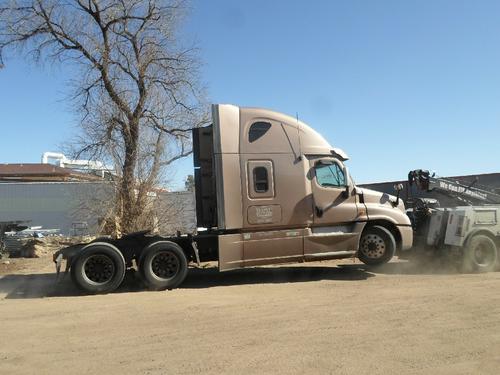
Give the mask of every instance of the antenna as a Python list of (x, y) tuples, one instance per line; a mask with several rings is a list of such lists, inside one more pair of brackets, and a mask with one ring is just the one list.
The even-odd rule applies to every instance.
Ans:
[(281, 126), (284, 133), (287, 139), (292, 151), (296, 160), (299, 156), (297, 154), (290, 139), (283, 123), (281, 123)]
[(299, 149), (299, 160), (302, 156), (301, 141), (300, 129), (300, 125), (298, 112), (296, 112), (297, 128), (298, 135)]

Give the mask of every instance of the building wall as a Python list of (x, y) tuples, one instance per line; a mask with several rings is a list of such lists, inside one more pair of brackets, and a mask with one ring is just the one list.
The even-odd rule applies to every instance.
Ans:
[(195, 199), (194, 192), (186, 191), (181, 192), (175, 192), (159, 193), (157, 207), (158, 226), (159, 232), (166, 235), (175, 234), (177, 230), (183, 233), (193, 233), (196, 229), (196, 222)]
[[(98, 195), (102, 195), (105, 189), (102, 183), (46, 182), (48, 183), (0, 183), (0, 221), (27, 220), (29, 226), (41, 226), (45, 229), (59, 229), (62, 234), (68, 235), (72, 234), (73, 225), (79, 222), (86, 222), (91, 233), (95, 232), (97, 228), (98, 215), (94, 215), (90, 207), (92, 200), (96, 200)], [(96, 197), (91, 200), (86, 202), (87, 197)], [(87, 208), (82, 208), (86, 204)]]
[[(75, 228), (78, 224), (83, 222), (87, 223), (89, 234), (97, 234), (99, 218), (103, 217), (112, 203), (112, 187), (106, 183), (78, 182), (37, 182), (35, 183), (0, 183), (0, 221), (8, 221), (27, 220), (29, 226), (41, 226), (45, 229), (59, 229), (61, 234), (68, 235), (75, 234)], [(178, 230), (184, 233), (195, 231), (194, 192), (179, 192), (177, 193), (159, 193), (156, 205), (158, 213), (158, 228), (162, 234), (171, 234)]]

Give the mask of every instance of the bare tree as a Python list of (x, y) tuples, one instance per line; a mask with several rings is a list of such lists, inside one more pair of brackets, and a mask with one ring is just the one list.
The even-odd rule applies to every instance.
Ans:
[(199, 65), (195, 48), (186, 48), (178, 32), (186, 12), (185, 2), (180, 0), (5, 0), (0, 3), (0, 66), (6, 51), (22, 53), (38, 62), (45, 61), (73, 64), (77, 72), (72, 82), (72, 97), (80, 116), (82, 130), (78, 155), (106, 160), (116, 166), (116, 192), (113, 212), (118, 232), (125, 233), (142, 228), (148, 215), (148, 196), (161, 178), (164, 167), (191, 153), (190, 129), (204, 124), (208, 117), (198, 74)]
[(191, 175), (187, 175), (185, 181), (185, 190), (188, 191), (193, 192), (195, 187), (195, 185), (194, 176), (190, 174)]

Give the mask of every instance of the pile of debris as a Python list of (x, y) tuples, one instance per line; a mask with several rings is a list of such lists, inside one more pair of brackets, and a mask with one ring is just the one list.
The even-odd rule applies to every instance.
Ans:
[(16, 257), (37, 258), (53, 254), (53, 253), (62, 248), (76, 244), (91, 241), (94, 237), (86, 236), (72, 237), (52, 236), (40, 238), (19, 239), (21, 245), (18, 251), (10, 252), (10, 257)]

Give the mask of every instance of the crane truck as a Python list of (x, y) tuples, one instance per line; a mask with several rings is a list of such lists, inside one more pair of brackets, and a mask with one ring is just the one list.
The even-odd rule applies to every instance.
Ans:
[(413, 198), (413, 209), (408, 211), (414, 228), (414, 249), (413, 253), (422, 251), (440, 256), (450, 256), (457, 260), (465, 272), (486, 272), (495, 270), (499, 267), (500, 229), (500, 193), (476, 186), (477, 180), (467, 185), (451, 179), (438, 177), (426, 170), (419, 169), (408, 172), (408, 185), (410, 190), (413, 185), (419, 190), (427, 192), (437, 192), (453, 198), (458, 202), (457, 207), (440, 207), (439, 200), (428, 198)]
[(345, 163), (349, 159), (345, 152), (332, 146), (318, 133), (306, 124), (290, 116), (264, 109), (239, 107), (231, 105), (212, 105), (212, 126), (193, 129), (193, 143), (197, 226), (205, 229), (193, 234), (180, 234), (166, 237), (144, 231), (113, 239), (104, 238), (58, 250), (54, 256), (58, 273), (64, 260), (75, 284), (88, 293), (105, 293), (116, 289), (122, 282), (127, 268), (136, 267), (145, 283), (150, 289), (172, 289), (178, 287), (186, 277), (189, 265), (207, 261), (216, 261), (220, 271), (273, 264), (357, 257), (366, 264), (375, 265), (388, 262), (396, 252), (403, 252), (412, 246), (413, 231), (402, 200), (395, 196), (356, 187)]

